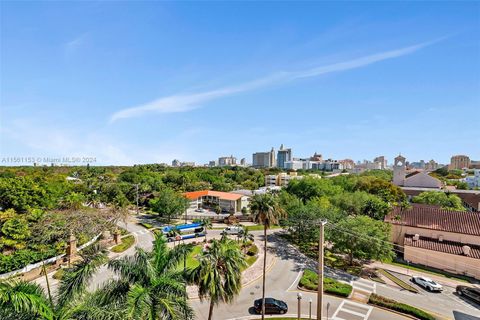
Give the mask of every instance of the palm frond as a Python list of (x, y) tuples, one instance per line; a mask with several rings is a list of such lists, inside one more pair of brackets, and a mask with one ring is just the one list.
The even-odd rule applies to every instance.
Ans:
[(49, 302), (42, 289), (39, 285), (22, 281), (0, 281), (0, 308), (2, 317), (7, 318), (6, 316), (17, 319), (21, 317), (19, 316), (37, 318), (39, 315), (45, 319), (53, 319), (53, 311)]

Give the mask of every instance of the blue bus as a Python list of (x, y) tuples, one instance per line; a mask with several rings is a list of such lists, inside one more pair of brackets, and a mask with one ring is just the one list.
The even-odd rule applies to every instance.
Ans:
[[(190, 224), (185, 224), (173, 226), (167, 226), (162, 228), (162, 232), (166, 237), (168, 242), (178, 241), (187, 239), (200, 237), (205, 235), (205, 230), (204, 226), (200, 223), (192, 223)], [(175, 230), (179, 232), (175, 232)]]

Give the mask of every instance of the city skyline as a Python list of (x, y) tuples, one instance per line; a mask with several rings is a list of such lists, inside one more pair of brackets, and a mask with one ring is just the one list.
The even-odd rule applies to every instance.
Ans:
[(363, 4), (307, 3), (301, 7), (289, 3), (235, 3), (227, 5), (220, 3), (187, 4), (181, 3), (24, 3), (2, 2), (0, 156), (8, 157), (95, 157), (97, 165), (132, 165), (138, 163), (169, 163), (174, 159), (203, 163), (231, 154), (251, 161), (252, 153), (284, 145), (292, 148), (294, 157), (306, 157), (318, 151), (328, 158), (362, 160), (384, 155), (390, 160), (400, 153), (413, 161), (434, 159), (440, 163), (448, 163), (453, 154), (467, 154), (472, 159), (480, 159), (480, 132), (474, 121), (480, 117), (480, 60), (478, 3), (441, 3), (433, 7), (427, 4), (377, 3)]

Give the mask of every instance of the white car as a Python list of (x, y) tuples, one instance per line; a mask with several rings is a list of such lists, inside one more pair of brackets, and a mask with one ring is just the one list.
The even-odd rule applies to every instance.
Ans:
[(421, 286), (429, 291), (442, 291), (443, 289), (442, 285), (439, 284), (429, 278), (424, 277), (420, 276), (414, 276), (413, 278), (412, 276), (412, 281), (420, 286)]
[(231, 235), (237, 235), (243, 232), (243, 227), (239, 226), (228, 226), (230, 227), (226, 227), (222, 232), (222, 234)]

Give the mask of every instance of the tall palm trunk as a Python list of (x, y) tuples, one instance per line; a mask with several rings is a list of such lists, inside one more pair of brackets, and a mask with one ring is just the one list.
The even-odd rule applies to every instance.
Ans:
[(267, 247), (267, 226), (268, 225), (264, 224), (264, 252), (263, 271), (262, 290), (262, 307), (261, 318), (262, 320), (264, 319), (265, 311), (265, 291), (266, 271), (266, 267)]
[(210, 300), (209, 314), (208, 319), (208, 320), (212, 320), (213, 310), (214, 305), (214, 301), (212, 300)]

